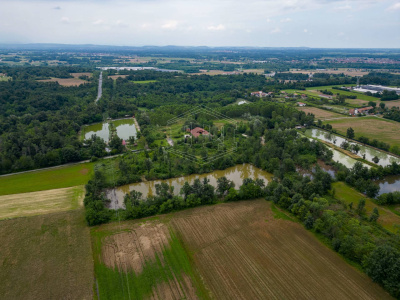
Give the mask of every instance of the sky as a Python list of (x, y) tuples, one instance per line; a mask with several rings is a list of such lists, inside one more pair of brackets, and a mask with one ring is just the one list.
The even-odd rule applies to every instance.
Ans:
[(50, 43), (137, 46), (149, 45), (208, 46), (240, 46), (285, 47), (350, 48), (400, 48), (400, 0), (394, 0), (262, 0), (57, 0), (0, 0), (0, 43)]

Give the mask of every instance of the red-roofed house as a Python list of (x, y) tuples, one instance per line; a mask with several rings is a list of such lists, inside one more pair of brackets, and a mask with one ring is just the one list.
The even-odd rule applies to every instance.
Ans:
[(267, 93), (260, 91), (256, 91), (258, 92), (253, 92), (252, 91), (251, 96), (261, 97), (259, 98), (266, 97), (269, 95)]
[(194, 136), (196, 138), (201, 135), (209, 135), (209, 132), (202, 128), (198, 127), (195, 128), (190, 131), (193, 137)]

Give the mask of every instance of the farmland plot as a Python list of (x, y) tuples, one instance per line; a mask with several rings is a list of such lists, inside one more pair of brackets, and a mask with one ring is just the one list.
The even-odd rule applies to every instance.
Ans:
[(104, 299), (197, 299), (203, 287), (198, 288), (201, 284), (199, 277), (192, 268), (187, 254), (177, 237), (172, 233), (167, 225), (157, 221), (148, 221), (143, 223), (135, 222), (124, 222), (120, 225), (112, 224), (101, 226), (92, 230), (93, 245), (95, 265), (95, 272), (98, 283), (100, 298)]
[(323, 245), (299, 224), (281, 219), (274, 219), (269, 203), (264, 200), (254, 200), (245, 202), (231, 203), (199, 208), (176, 213), (171, 221), (175, 229), (182, 237), (189, 251), (193, 252), (194, 261), (206, 283), (216, 299), (391, 299), (387, 293), (364, 274), (350, 266), (334, 252)]
[(89, 229), (86, 225), (83, 208), (73, 211), (0, 221), (0, 264), (1, 268), (0, 275), (0, 299), (93, 299), (94, 276)]
[(30, 216), (51, 213), (75, 209), (83, 206), (83, 200), (85, 192), (84, 190), (84, 186), (78, 186), (76, 187), (64, 188), (51, 190), (17, 194), (7, 195), (0, 196), (0, 219), (4, 219), (17, 217)]

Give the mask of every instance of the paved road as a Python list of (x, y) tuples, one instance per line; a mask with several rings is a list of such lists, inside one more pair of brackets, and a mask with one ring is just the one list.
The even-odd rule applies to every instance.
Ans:
[(102, 77), (102, 73), (101, 71), (99, 78), (98, 93), (98, 95), (96, 99), (95, 98), (95, 102), (96, 104), (101, 97), (102, 95), (102, 83), (103, 79)]

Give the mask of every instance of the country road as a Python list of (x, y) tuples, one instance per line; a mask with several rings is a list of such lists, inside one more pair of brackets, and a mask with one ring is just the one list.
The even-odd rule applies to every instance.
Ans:
[(102, 74), (102, 70), (99, 77), (98, 93), (96, 100), (95, 98), (95, 102), (96, 104), (101, 97), (102, 95), (102, 79), (103, 81)]

